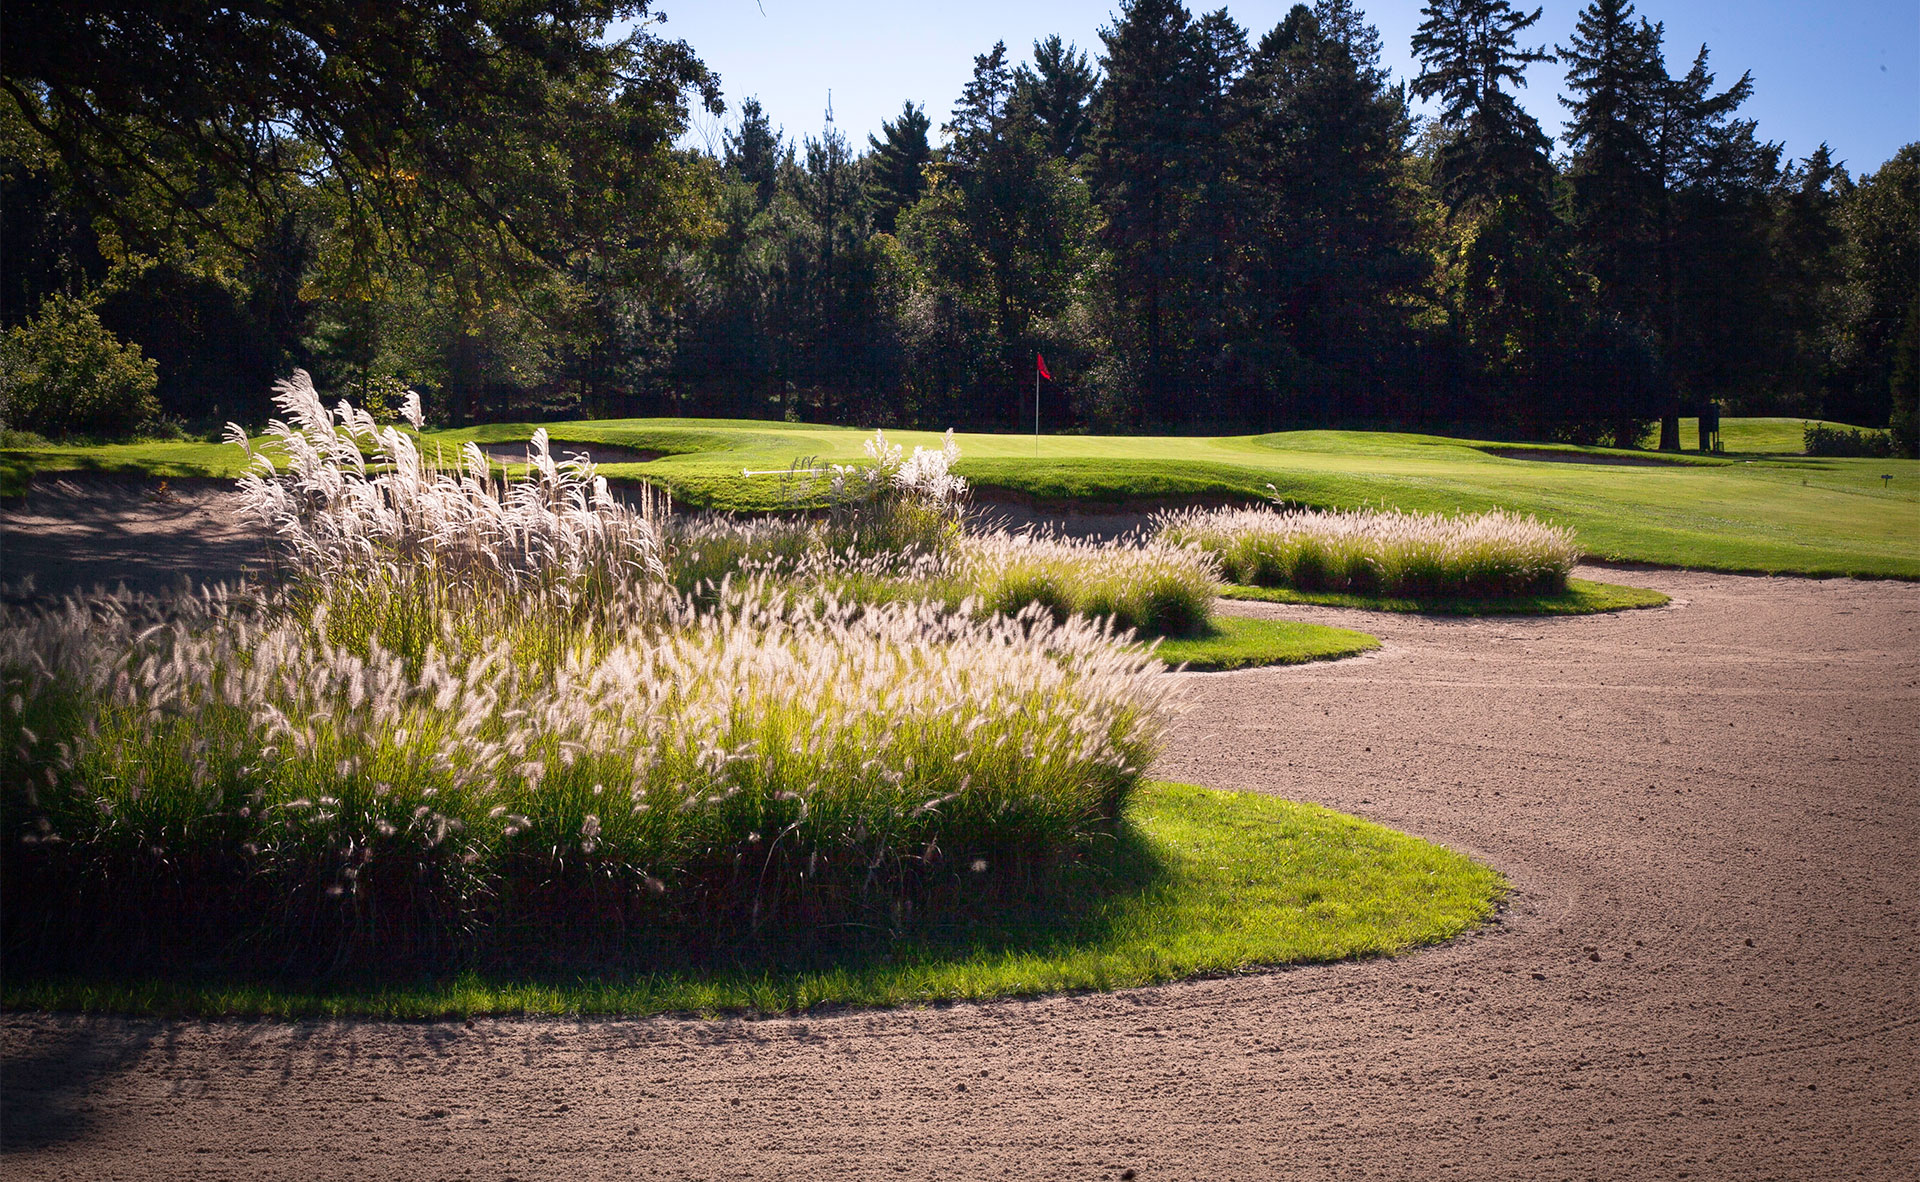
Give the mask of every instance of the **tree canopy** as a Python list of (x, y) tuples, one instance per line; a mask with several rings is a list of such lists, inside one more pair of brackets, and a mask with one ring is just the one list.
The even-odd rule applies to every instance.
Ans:
[[(1390, 425), (1586, 441), (1679, 446), (1679, 416), (1703, 405), (1893, 425), (1911, 450), (1920, 344), (1914, 148), (1857, 178), (1824, 147), (1793, 161), (1745, 113), (1758, 81), (1718, 67), (1703, 45), (1670, 61), (1654, 0), (1588, 0), (1564, 45), (1535, 44), (1541, 13), (1501, 0), (1428, 0), (1411, 43), (1419, 67), (1403, 80), (1383, 67), (1379, 34), (1354, 0), (1298, 3), (1265, 30), (1173, 0), (1123, 0), (1092, 47), (1043, 36), (1027, 54), (986, 46), (959, 96), (915, 96), (871, 135), (780, 127), (749, 97), (703, 149), (686, 135), (696, 109), (720, 115), (719, 81), (646, 0), (281, 0), (217, 6), (25, 0), (10, 6), (0, 76), (0, 327), (35, 382), (35, 429), (82, 429), (63, 406), (104, 408), (87, 431), (160, 413), (187, 424), (260, 414), (271, 379), (302, 365), (329, 391), (369, 403), (411, 384), (441, 418), (690, 413), (1008, 428), (1027, 421), (1037, 352), (1047, 356), (1056, 424), (1104, 430)], [(1568, 124), (1557, 146), (1519, 100), (1545, 67), (1564, 70)], [(121, 377), (87, 386), (68, 353)]]

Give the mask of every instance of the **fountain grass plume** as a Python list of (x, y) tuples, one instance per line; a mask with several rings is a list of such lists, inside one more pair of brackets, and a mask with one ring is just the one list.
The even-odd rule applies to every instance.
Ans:
[(1038, 611), (980, 618), (925, 604), (796, 603), (752, 586), (665, 623), (650, 615), (601, 645), (574, 645), (548, 662), (524, 661), (505, 641), (473, 651), (431, 649), (414, 657), (338, 644), (287, 608), (211, 596), (188, 604), (120, 599), (0, 613), (0, 822), (8, 839), (6, 949), (27, 958), (185, 952), (290, 966), (472, 963), (519, 938), (613, 942), (639, 931), (718, 943), (765, 933), (900, 927), (920, 912), (949, 910), (1098, 840), (1156, 752), (1176, 692), (1147, 652), (1116, 644), (1110, 627)]
[(1073, 615), (1109, 620), (1116, 629), (1162, 636), (1194, 636), (1206, 631), (1220, 586), (1218, 562), (1198, 548), (1154, 539), (1102, 544), (1044, 532), (996, 533), (969, 537), (960, 550), (955, 572), (961, 586), (987, 610), (1011, 614), (1037, 604), (1060, 618)]
[(1580, 553), (1571, 530), (1503, 510), (1468, 515), (1422, 514), (1393, 510), (1283, 511), (1255, 509), (1178, 510), (1157, 515), (1150, 528), (1163, 543), (1195, 546), (1216, 558), (1229, 581), (1260, 586), (1416, 597), (1491, 597), (1563, 593)]
[(1196, 548), (1133, 538), (1106, 545), (1042, 532), (963, 534), (931, 544), (868, 552), (830, 521), (788, 518), (747, 520), (715, 515), (673, 522), (666, 531), (669, 581), (680, 592), (710, 599), (730, 579), (755, 580), (859, 603), (931, 601), (953, 612), (1013, 615), (1037, 605), (1058, 618), (1074, 615), (1108, 620), (1116, 630), (1163, 636), (1190, 636), (1206, 631), (1220, 583), (1218, 562)]

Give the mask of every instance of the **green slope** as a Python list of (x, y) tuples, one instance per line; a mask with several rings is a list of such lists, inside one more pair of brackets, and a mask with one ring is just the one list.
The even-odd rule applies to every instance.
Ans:
[[(1596, 558), (1731, 570), (1920, 577), (1920, 461), (1816, 458), (1781, 453), (1799, 447), (1799, 419), (1728, 419), (1722, 424), (1729, 455), (1661, 457), (1602, 449), (1492, 443), (1403, 433), (1316, 431), (1225, 437), (962, 435), (960, 469), (986, 497), (1011, 496), (1043, 503), (1135, 507), (1200, 498), (1251, 500), (1265, 496), (1270, 483), (1290, 503), (1318, 507), (1392, 506), (1411, 510), (1472, 511), (1496, 507), (1531, 512), (1572, 527)], [(547, 424), (558, 451), (611, 446), (648, 454), (648, 462), (604, 464), (609, 478), (655, 482), (689, 505), (748, 510), (781, 509), (809, 489), (777, 475), (744, 476), (743, 471), (782, 472), (798, 463), (858, 463), (869, 429), (741, 420), (642, 419)], [(99, 470), (168, 475), (232, 475), (240, 469), (238, 450), (207, 444), (149, 444), (0, 451), (0, 476), (16, 489), (31, 471)], [(452, 452), (467, 440), (510, 444), (530, 436), (531, 424), (497, 424), (427, 436)], [(938, 445), (935, 433), (901, 431), (888, 436), (905, 447)]]

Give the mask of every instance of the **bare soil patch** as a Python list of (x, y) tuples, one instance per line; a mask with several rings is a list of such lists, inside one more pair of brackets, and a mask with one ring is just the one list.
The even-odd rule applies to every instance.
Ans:
[(1191, 677), (1194, 705), (1156, 771), (1165, 777), (1315, 801), (1456, 846), (1506, 871), (1515, 890), (1501, 923), (1470, 939), (1403, 957), (1037, 1001), (728, 1021), (180, 1022), (15, 1014), (0, 1019), (0, 1124), (9, 1178), (305, 1179), (319, 1176), (529, 1178), (1120, 1178), (1567, 1178), (1910, 1179), (1920, 1174), (1911, 1116), (1920, 1104), (1920, 590), (1916, 584), (1649, 572), (1640, 580), (1676, 597), (1670, 608), (1591, 617), (1446, 619), (1245, 603), (1225, 610), (1364, 628), (1387, 641), (1380, 654), (1339, 663)]

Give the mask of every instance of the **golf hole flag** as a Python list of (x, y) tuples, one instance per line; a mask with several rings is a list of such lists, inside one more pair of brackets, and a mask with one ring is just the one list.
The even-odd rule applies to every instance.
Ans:
[(1043, 355), (1036, 351), (1036, 368), (1034, 384), (1035, 392), (1034, 398), (1035, 452), (1037, 459), (1040, 449), (1040, 399), (1042, 378), (1051, 381), (1052, 377), (1046, 366)]

